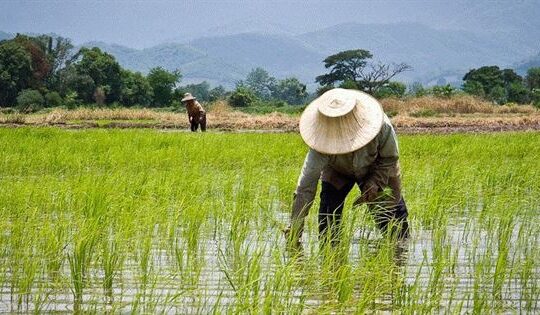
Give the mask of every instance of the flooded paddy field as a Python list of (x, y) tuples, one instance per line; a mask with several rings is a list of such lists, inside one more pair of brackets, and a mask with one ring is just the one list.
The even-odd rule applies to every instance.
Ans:
[(370, 312), (421, 313), (538, 313), (540, 309), (540, 133), (506, 133), (475, 135), (413, 135), (400, 137), (403, 192), (409, 206), (412, 229), (411, 238), (401, 242), (381, 237), (365, 207), (351, 208), (357, 190), (348, 198), (344, 213), (342, 243), (336, 248), (320, 248), (317, 238), (317, 200), (309, 215), (303, 242), (304, 256), (290, 257), (281, 230), (287, 225), (293, 191), (307, 148), (297, 134), (199, 134), (167, 133), (151, 130), (63, 130), (52, 128), (0, 128), (0, 313), (58, 312), (165, 313), (361, 313)]

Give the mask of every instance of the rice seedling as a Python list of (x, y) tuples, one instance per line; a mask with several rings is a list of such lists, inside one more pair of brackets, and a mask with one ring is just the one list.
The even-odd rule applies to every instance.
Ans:
[[(403, 191), (410, 210), (412, 237), (404, 243), (381, 234), (366, 207), (351, 207), (357, 190), (346, 201), (340, 240), (334, 247), (318, 241), (317, 199), (307, 220), (302, 257), (288, 254), (282, 229), (287, 226), (293, 191), (306, 148), (297, 134), (214, 133), (200, 134), (166, 133), (153, 130), (66, 130), (51, 128), (0, 128), (0, 312), (41, 312), (72, 311), (104, 313), (351, 313), (382, 312), (409, 313), (538, 313), (540, 297), (540, 228), (538, 224), (540, 205), (540, 160), (538, 155), (539, 133), (508, 133), (473, 135), (414, 135), (401, 137)], [(124, 119), (120, 113), (102, 119)]]

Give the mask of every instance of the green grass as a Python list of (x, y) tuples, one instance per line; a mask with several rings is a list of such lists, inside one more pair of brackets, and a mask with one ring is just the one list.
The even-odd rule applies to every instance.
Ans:
[(146, 125), (154, 125), (159, 123), (160, 122), (156, 120), (146, 119), (138, 119), (122, 120), (101, 119), (97, 120), (72, 120), (68, 121), (68, 124), (81, 124), (90, 123), (94, 124), (98, 127), (106, 127), (119, 123), (120, 123), (145, 126)]
[(203, 134), (169, 133), (151, 130), (66, 130), (50, 128), (0, 128), (0, 312), (65, 311), (157, 313), (162, 312), (191, 313), (322, 313), (392, 311), (399, 313), (536, 313), (540, 306), (540, 170), (540, 133), (507, 133), (476, 135), (421, 135), (400, 137), (403, 189), (410, 211), (412, 238), (404, 245), (381, 237), (365, 208), (351, 210), (351, 195), (345, 209), (343, 242), (340, 248), (318, 250), (316, 219), (317, 201), (307, 221), (303, 259), (288, 257), (281, 230), (288, 222), (292, 193), (307, 149), (297, 134)]

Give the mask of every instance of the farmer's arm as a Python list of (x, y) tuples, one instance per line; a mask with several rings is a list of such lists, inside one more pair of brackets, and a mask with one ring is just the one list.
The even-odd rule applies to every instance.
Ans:
[(397, 138), (394, 129), (386, 117), (381, 132), (378, 136), (378, 155), (371, 169), (370, 175), (365, 184), (368, 196), (366, 201), (370, 202), (376, 197), (375, 193), (381, 191), (387, 187), (392, 186), (393, 194), (396, 198), (399, 198), (399, 187), (395, 187), (394, 183), (396, 178), (399, 182), (399, 156)]
[(297, 240), (300, 238), (303, 231), (304, 220), (307, 215), (315, 197), (318, 182), (322, 170), (328, 162), (328, 156), (317, 152), (317, 151), (310, 149), (305, 159), (301, 173), (299, 177), (297, 187), (295, 191), (293, 206), (291, 217), (291, 232), (293, 237)]
[(200, 103), (196, 101), (196, 105), (199, 112), (201, 114), (205, 113), (205, 111), (201, 104)]

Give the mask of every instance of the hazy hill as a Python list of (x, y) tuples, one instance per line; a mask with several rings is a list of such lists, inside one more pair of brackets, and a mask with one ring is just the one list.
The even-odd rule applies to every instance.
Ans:
[(514, 67), (519, 74), (521, 75), (525, 75), (528, 69), (534, 67), (540, 67), (540, 52), (535, 56), (531, 57), (522, 62), (515, 65)]
[(453, 11), (452, 17), (447, 19), (439, 19), (439, 23), (447, 29), (460, 29), (469, 30), (477, 33), (507, 35), (513, 34), (514, 39), (524, 40), (538, 44), (540, 40), (540, 6), (537, 0), (529, 0), (513, 1), (509, 2), (484, 0), (485, 1), (471, 1), (467, 2), (467, 6), (459, 13)]
[[(487, 64), (495, 64), (504, 65), (514, 63), (517, 58), (523, 58), (530, 55), (532, 48), (528, 47), (508, 45), (490, 36), (485, 36), (463, 31), (435, 30), (420, 24), (405, 23), (380, 25), (344, 24), (318, 31), (304, 34), (298, 37), (319, 50), (327, 54), (337, 51), (356, 48), (364, 48), (370, 50), (379, 59), (384, 61), (405, 62), (413, 66), (414, 71), (405, 75), (405, 78), (423, 81), (430, 77), (452, 70), (465, 71), (472, 67)], [(531, 47), (537, 43), (531, 43)]]
[(263, 67), (277, 77), (295, 76), (306, 82), (312, 81), (322, 70), (321, 60), (324, 59), (324, 54), (318, 52), (301, 41), (291, 36), (285, 35), (268, 35), (247, 33), (227, 36), (198, 38), (186, 44), (171, 43), (140, 50), (133, 49), (118, 45), (99, 42), (90, 42), (83, 45), (87, 47), (96, 46), (114, 55), (124, 67), (138, 71), (146, 72), (153, 67), (160, 66), (170, 70), (178, 69), (182, 71), (185, 83), (199, 82), (205, 80), (213, 84), (220, 84), (230, 88), (234, 86), (236, 82), (244, 78), (250, 70), (256, 67)]
[(183, 75), (183, 83), (197, 83), (205, 80), (214, 85), (224, 85), (228, 87), (233, 87), (235, 82), (244, 78), (249, 68), (229, 64), (224, 60), (210, 56), (206, 53), (188, 45), (172, 43), (164, 44), (149, 48), (140, 50), (129, 48), (124, 46), (99, 42), (90, 42), (82, 45), (88, 47), (98, 47), (107, 52), (115, 56), (121, 65), (129, 69), (146, 73), (152, 68), (160, 66), (170, 70), (180, 69)]
[(306, 80), (312, 81), (314, 73), (318, 73), (321, 66), (321, 62), (324, 58), (324, 54), (318, 51), (301, 40), (291, 36), (285, 35), (267, 35), (250, 33), (226, 36), (202, 38), (192, 41), (188, 44), (212, 56), (215, 56), (227, 63), (238, 65), (249, 71), (251, 69), (255, 67), (262, 67), (268, 70), (278, 77), (282, 77), (294, 75)]
[(12, 38), (13, 36), (12, 34), (0, 31), (0, 40), (3, 40)]

